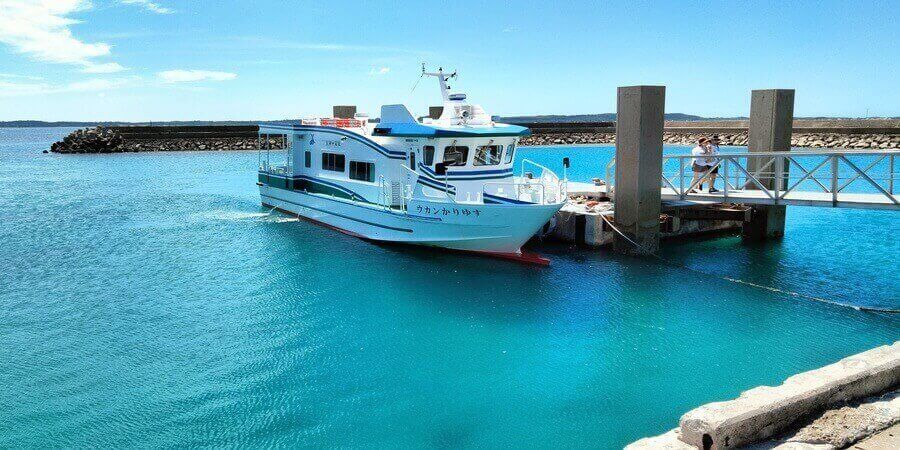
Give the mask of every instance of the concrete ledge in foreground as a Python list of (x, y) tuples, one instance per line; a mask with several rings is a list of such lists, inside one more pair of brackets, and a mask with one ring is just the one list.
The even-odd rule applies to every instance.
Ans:
[(793, 376), (777, 387), (760, 387), (744, 392), (738, 399), (705, 405), (685, 414), (680, 421), (681, 435), (680, 439), (699, 448), (716, 449), (740, 447), (771, 437), (791, 426), (796, 420), (832, 404), (873, 395), (900, 384), (900, 341), (892, 345), (879, 347), (847, 358), (825, 367)]
[(746, 391), (736, 400), (706, 404), (683, 415), (678, 428), (658, 437), (640, 440), (626, 447), (631, 450), (655, 448), (679, 449), (684, 448), (714, 449), (737, 448), (767, 440), (796, 426), (798, 421), (805, 419), (832, 406), (890, 391), (900, 386), (900, 340), (891, 345), (882, 346), (846, 358), (827, 366), (790, 377), (781, 385), (774, 387), (763, 386)]

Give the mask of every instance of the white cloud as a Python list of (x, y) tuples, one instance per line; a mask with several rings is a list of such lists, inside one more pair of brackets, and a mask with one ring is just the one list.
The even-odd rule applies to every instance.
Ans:
[(0, 41), (9, 45), (19, 53), (27, 55), (33, 60), (56, 63), (80, 65), (87, 71), (100, 71), (104, 73), (125, 69), (116, 63), (97, 63), (93, 59), (108, 56), (112, 48), (104, 43), (86, 43), (74, 37), (69, 27), (80, 22), (69, 17), (70, 14), (90, 9), (91, 3), (85, 0), (2, 0), (0, 4)]
[(53, 94), (74, 92), (107, 91), (125, 86), (130, 81), (126, 79), (87, 79), (89, 80), (80, 81), (62, 85), (53, 85), (46, 83), (21, 83), (0, 81), (0, 97), (6, 97)]
[(125, 70), (125, 68), (118, 64), (119, 63), (112, 63), (94, 64), (86, 66), (81, 72), (88, 73), (113, 73)]
[(175, 12), (175, 11), (169, 8), (160, 5), (149, 0), (120, 0), (121, 4), (137, 5), (150, 12), (158, 14), (171, 14)]
[(372, 68), (369, 73), (369, 75), (375, 76), (379, 76), (384, 75), (390, 72), (390, 68), (388, 67), (382, 67), (378, 68)]
[(15, 79), (41, 80), (45, 79), (44, 78), (39, 76), (21, 75), (17, 74), (5, 73), (0, 73), (0, 78)]
[(34, 83), (21, 83), (0, 81), (0, 97), (4, 97), (39, 94), (44, 93), (49, 89), (49, 85)]
[(208, 81), (223, 81), (232, 80), (236, 78), (238, 74), (226, 72), (199, 70), (170, 70), (157, 73), (157, 76), (163, 81), (169, 83)]
[(88, 80), (71, 83), (65, 86), (66, 91), (105, 91), (121, 87), (127, 83), (127, 81), (123, 79), (115, 79), (111, 80), (107, 79), (90, 79)]

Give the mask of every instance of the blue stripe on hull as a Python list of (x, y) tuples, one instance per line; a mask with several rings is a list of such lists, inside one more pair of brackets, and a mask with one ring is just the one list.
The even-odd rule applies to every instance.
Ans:
[(329, 187), (338, 190), (351, 197), (352, 200), (366, 201), (364, 197), (352, 190), (338, 184), (313, 177), (304, 175), (298, 175), (291, 177), (260, 172), (260, 173), (270, 177), (295, 180), (303, 180)]
[(427, 186), (438, 190), (445, 191), (455, 194), (456, 192), (456, 188), (452, 186), (439, 182), (424, 176), (421, 176), (417, 179), (420, 183)]
[(267, 198), (287, 203), (304, 208), (310, 209), (322, 213), (368, 225), (390, 230), (411, 233), (414, 231), (409, 229), (394, 227), (389, 226), (372, 222), (336, 213), (332, 211), (329, 211), (307, 205), (301, 204), (280, 198), (263, 194), (259, 194), (264, 198)]
[(296, 179), (301, 179), (331, 187), (335, 189), (339, 190), (349, 195), (354, 199), (361, 200), (365, 200), (365, 198), (356, 192), (335, 183), (329, 182), (313, 177), (303, 175), (299, 175), (293, 178)]
[(536, 204), (532, 202), (522, 201), (517, 199), (513, 199), (505, 197), (497, 196), (490, 194), (485, 193), (483, 196), (485, 203), (506, 204), (525, 204), (529, 205)]
[[(513, 169), (509, 168), (507, 169), (475, 171), (459, 171), (447, 172), (447, 179), (460, 181), (471, 180), (494, 179), (505, 178), (512, 175)], [(418, 167), (434, 178), (439, 176), (429, 167), (419, 162)], [(486, 176), (495, 174), (498, 176)]]

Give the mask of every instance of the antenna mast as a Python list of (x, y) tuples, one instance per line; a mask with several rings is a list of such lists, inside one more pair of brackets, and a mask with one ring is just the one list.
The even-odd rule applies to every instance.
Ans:
[(449, 92), (450, 88), (447, 84), (447, 81), (458, 76), (456, 71), (450, 74), (444, 74), (442, 67), (439, 67), (437, 72), (426, 72), (425, 65), (423, 62), (422, 69), (422, 76), (430, 76), (438, 78), (441, 90), (443, 101), (445, 102), (449, 101)]

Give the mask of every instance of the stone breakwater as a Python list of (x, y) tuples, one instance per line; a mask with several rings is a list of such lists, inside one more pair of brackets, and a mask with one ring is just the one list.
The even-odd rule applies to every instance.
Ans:
[[(114, 153), (129, 152), (251, 150), (259, 148), (260, 143), (255, 126), (130, 126), (126, 127), (99, 127), (77, 130), (52, 145), (50, 151), (57, 153)], [(795, 129), (792, 138), (792, 146), (811, 148), (887, 149), (900, 147), (900, 133), (895, 132), (895, 127), (873, 129), (873, 133), (845, 132), (799, 132)], [(534, 126), (534, 134), (521, 140), (521, 145), (531, 146), (552, 145), (607, 144), (615, 143), (615, 131), (594, 129), (581, 131), (570, 124), (553, 124), (557, 127), (552, 131), (544, 124)], [(676, 145), (695, 145), (700, 138), (718, 135), (724, 146), (746, 146), (748, 139), (748, 132), (727, 128), (717, 129), (710, 126), (710, 130), (669, 130), (664, 132), (664, 143)], [(269, 139), (269, 147), (273, 149), (283, 148), (282, 143), (275, 139)], [(565, 130), (568, 125), (572, 130)]]
[[(159, 134), (160, 138), (146, 137), (151, 135), (145, 134), (138, 135), (122, 133), (115, 129), (106, 127), (96, 127), (76, 130), (61, 140), (52, 144), (50, 151), (56, 153), (69, 154), (102, 153), (150, 152), (161, 151), (214, 151), (237, 150), (255, 150), (265, 143), (255, 136), (251, 137), (217, 136), (212, 132), (210, 136), (196, 137), (162, 137), (166, 134)], [(276, 139), (269, 139), (269, 149), (283, 149), (282, 143)]]
[[(795, 133), (792, 137), (792, 147), (821, 148), (883, 149), (900, 148), (900, 134), (852, 134), (830, 133)], [(520, 145), (531, 146), (560, 145), (595, 144), (606, 144), (615, 143), (615, 133), (606, 132), (580, 133), (565, 133), (534, 134), (520, 140)], [(666, 144), (681, 145), (696, 145), (701, 137), (719, 136), (723, 146), (747, 146), (748, 133), (723, 133), (711, 130), (707, 133), (664, 132), (663, 140)]]
[(98, 128), (76, 130), (65, 137), (60, 141), (56, 142), (51, 145), (50, 151), (57, 153), (109, 153), (119, 151), (124, 142), (122, 136), (113, 132), (107, 128), (97, 127)]

